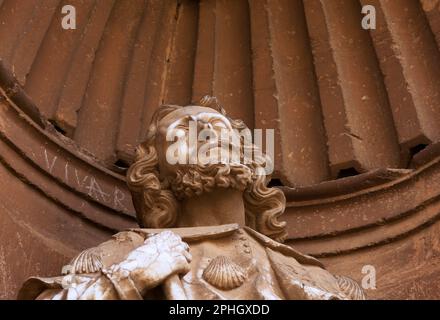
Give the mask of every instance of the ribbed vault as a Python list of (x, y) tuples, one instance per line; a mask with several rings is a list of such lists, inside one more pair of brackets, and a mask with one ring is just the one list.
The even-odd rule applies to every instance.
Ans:
[[(58, 274), (61, 267), (78, 251), (103, 241), (119, 230), (136, 226), (134, 210), (124, 178), (125, 168), (132, 162), (135, 146), (143, 140), (152, 112), (163, 103), (187, 105), (206, 95), (215, 95), (231, 116), (243, 119), (250, 127), (275, 129), (276, 173), (272, 182), (283, 190), (287, 199), (287, 207), (282, 219), (287, 222), (288, 238), (286, 243), (304, 252), (320, 257), (332, 271), (361, 280), (363, 265), (375, 265), (378, 273), (378, 289), (367, 291), (371, 298), (438, 298), (440, 203), (440, 4), (437, 0), (53, 0), (0, 0), (0, 274), (1, 298), (12, 298), (27, 276)], [(361, 5), (373, 4), (377, 11), (377, 29), (368, 31), (361, 29)], [(61, 8), (68, 3), (76, 7), (77, 30), (61, 29)]]
[[(110, 169), (128, 165), (133, 157), (134, 148), (144, 137), (151, 113), (162, 103), (187, 105), (206, 94), (215, 95), (232, 116), (244, 119), (250, 127), (276, 129), (276, 176), (287, 186), (305, 186), (336, 178), (380, 168), (406, 168), (412, 155), (428, 145), (440, 140), (440, 109), (437, 103), (440, 90), (440, 14), (437, 1), (391, 0), (354, 1), (226, 0), (181, 1), (169, 0), (68, 0), (5, 0), (0, 2), (0, 57), (45, 117), (51, 120), (59, 130), (90, 152)], [(361, 28), (361, 4), (373, 4), (377, 10), (377, 30), (369, 32)], [(61, 7), (67, 3), (77, 8), (77, 30), (61, 29)]]

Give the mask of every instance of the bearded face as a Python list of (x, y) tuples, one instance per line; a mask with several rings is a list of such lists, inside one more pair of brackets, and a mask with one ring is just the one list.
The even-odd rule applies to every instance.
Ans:
[(182, 108), (172, 112), (159, 121), (156, 143), (158, 154), (159, 169), (162, 179), (167, 180), (171, 188), (178, 199), (199, 195), (205, 192), (209, 192), (218, 187), (225, 188), (233, 188), (243, 191), (252, 183), (252, 169), (244, 163), (251, 163), (245, 156), (243, 141), (238, 130), (234, 129), (229, 119), (217, 111), (211, 108), (194, 106), (190, 108)]
[(181, 200), (212, 191), (216, 188), (231, 188), (242, 191), (246, 215), (246, 225), (280, 242), (286, 237), (285, 223), (277, 220), (285, 209), (285, 195), (278, 189), (267, 187), (268, 178), (263, 168), (269, 159), (259, 153), (255, 154), (256, 147), (249, 141), (250, 132), (242, 121), (230, 119), (220, 107), (220, 112), (203, 104), (203, 106), (161, 106), (153, 116), (145, 142), (138, 147), (135, 161), (127, 173), (127, 182), (131, 192), (139, 224), (143, 227), (152, 228), (163, 228), (175, 226), (181, 205)]

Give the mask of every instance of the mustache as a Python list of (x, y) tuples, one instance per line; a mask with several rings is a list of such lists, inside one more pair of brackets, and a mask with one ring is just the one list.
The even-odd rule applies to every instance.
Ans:
[(229, 160), (234, 158), (240, 159), (243, 158), (245, 147), (240, 143), (231, 142), (230, 140), (222, 139), (209, 139), (208, 141), (202, 142), (198, 142), (196, 146), (187, 145), (188, 154), (190, 157), (192, 156), (197, 158), (199, 156), (199, 152), (208, 153), (212, 156), (221, 158), (222, 155), (227, 155)]
[(252, 182), (252, 169), (244, 165), (239, 164), (235, 165), (229, 164), (210, 164), (206, 165), (186, 165), (180, 166), (174, 173), (167, 177), (169, 185), (175, 195), (179, 200), (197, 195), (199, 195), (204, 192), (211, 192), (215, 187), (230, 188), (228, 187), (244, 191)]

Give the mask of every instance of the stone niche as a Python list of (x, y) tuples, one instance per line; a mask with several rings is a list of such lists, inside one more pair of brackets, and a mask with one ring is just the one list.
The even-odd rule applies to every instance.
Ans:
[[(440, 109), (437, 104), (440, 87), (440, 14), (438, 1), (363, 1), (217, 0), (191, 1), (187, 0), (69, 1), (76, 9), (76, 30), (61, 29), (62, 5), (59, 0), (0, 0), (0, 275), (0, 299), (14, 299), (21, 284), (29, 275), (56, 274), (77, 253), (104, 241), (115, 232), (136, 226), (134, 209), (125, 181), (125, 171), (133, 161), (135, 146), (144, 139), (150, 118), (156, 108), (163, 103), (187, 105), (207, 94), (216, 96), (234, 118), (243, 119), (250, 128), (275, 129), (275, 171), (271, 184), (281, 189), (287, 198), (287, 208), (282, 218), (288, 225), (288, 244), (323, 261), (332, 273), (347, 275), (361, 283), (374, 267), (376, 279), (375, 287), (367, 290), (368, 297), (382, 299), (440, 299), (438, 279), (440, 256), (438, 215), (440, 211)], [(361, 9), (367, 3), (376, 8), (376, 30), (363, 30)]]

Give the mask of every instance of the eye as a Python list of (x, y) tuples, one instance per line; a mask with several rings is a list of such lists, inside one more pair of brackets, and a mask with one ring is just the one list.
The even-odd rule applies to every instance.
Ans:
[(195, 121), (188, 115), (178, 120), (177, 124), (173, 127), (176, 129), (181, 129), (187, 131), (189, 126), (189, 122), (191, 121)]
[(208, 122), (212, 125), (212, 127), (219, 129), (228, 129), (228, 125), (225, 122), (223, 118), (216, 116), (212, 116), (208, 118)]
[(186, 130), (188, 129), (188, 125), (181, 123), (182, 124), (178, 124), (175, 128), (175, 129), (179, 129)]
[(217, 128), (226, 129), (228, 128), (225, 123), (221, 120), (220, 119), (216, 119), (211, 122), (211, 123), (213, 127)]

